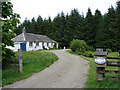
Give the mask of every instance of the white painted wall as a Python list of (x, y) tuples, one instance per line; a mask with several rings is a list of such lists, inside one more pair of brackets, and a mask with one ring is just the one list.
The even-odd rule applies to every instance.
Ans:
[[(26, 45), (26, 51), (33, 51), (41, 49), (43, 49), (43, 45), (46, 46), (44, 47), (48, 49), (52, 48), (54, 48), (52, 47), (56, 44), (54, 43), (48, 43), (47, 45), (47, 42), (44, 42), (42, 46), (42, 42), (39, 42), (39, 46), (36, 46), (36, 42), (32, 42), (33, 44), (33, 46), (29, 46), (29, 42), (27, 42)], [(14, 45), (14, 47), (9, 46), (5, 47), (8, 48), (14, 51), (18, 51), (19, 48), (20, 50), (20, 43), (24, 43), (22, 42), (15, 42)], [(58, 49), (58, 44), (56, 45), (57, 47)]]
[(43, 49), (42, 44), (42, 42), (39, 42), (39, 46), (36, 46), (37, 50), (42, 49)]
[(29, 46), (29, 42), (27, 42), (26, 46), (26, 50), (29, 51), (35, 51), (36, 50), (35, 45), (36, 47), (36, 43), (34, 42), (32, 42), (32, 46)]
[(26, 46), (26, 50), (29, 51), (33, 51), (41, 49), (43, 49), (42, 44), (42, 42), (39, 42), (39, 46), (36, 46), (36, 42), (32, 42), (33, 46), (29, 46), (29, 42), (27, 42)]
[(10, 46), (5, 47), (8, 48), (14, 51), (18, 51), (19, 48), (20, 50), (20, 43), (23, 43), (21, 42), (15, 42), (14, 45), (14, 47)]
[(56, 47), (58, 50), (58, 44), (57, 42)]
[(47, 42), (44, 42), (44, 47), (47, 49), (49, 49), (47, 45)]
[(29, 42), (27, 42), (26, 45), (26, 51), (32, 51), (32, 47), (29, 46)]
[(48, 46), (50, 48), (52, 48), (52, 43), (49, 43)]

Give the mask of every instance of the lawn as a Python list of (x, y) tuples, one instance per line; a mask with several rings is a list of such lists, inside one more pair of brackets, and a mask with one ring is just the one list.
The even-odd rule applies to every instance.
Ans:
[[(106, 76), (104, 80), (102, 81), (96, 81), (96, 69), (94, 61), (94, 58), (84, 57), (86, 56), (78, 55), (81, 57), (85, 59), (90, 61), (89, 64), (90, 68), (87, 77), (88, 75), (87, 83), (86, 81), (85, 88), (118, 88), (119, 87), (120, 89), (119, 85), (120, 81), (118, 79), (114, 78), (110, 78), (110, 76), (118, 76), (118, 74), (112, 74), (108, 73), (104, 76)], [(118, 57), (117, 52), (113, 52), (108, 55), (109, 56), (114, 57)], [(117, 67), (113, 68), (115, 67), (108, 67), (105, 69), (110, 70), (115, 70), (113, 69), (117, 70), (115, 69), (119, 70), (118, 69)], [(77, 54), (71, 51), (68, 51), (69, 53), (77, 55)]]
[(2, 73), (2, 86), (14, 83), (15, 82), (26, 78), (31, 76), (33, 74), (39, 72), (47, 67), (48, 67), (52, 64), (57, 60), (58, 60), (58, 57), (54, 54), (50, 52), (33, 51), (26, 51), (28, 52), (23, 52), (23, 73), (21, 74), (17, 72), (19, 71), (11, 70), (3, 70)]

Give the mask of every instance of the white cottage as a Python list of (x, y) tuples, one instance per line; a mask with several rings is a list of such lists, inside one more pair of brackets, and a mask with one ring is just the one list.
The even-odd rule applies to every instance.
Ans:
[(55, 41), (44, 35), (33, 34), (31, 33), (26, 33), (26, 31), (24, 27), (21, 34), (17, 36), (12, 39), (14, 42), (14, 47), (9, 46), (6, 48), (9, 48), (14, 51), (18, 51), (18, 49), (22, 49), (24, 51), (33, 51), (46, 48), (47, 49), (53, 48), (55, 46), (57, 49), (58, 47), (58, 43)]

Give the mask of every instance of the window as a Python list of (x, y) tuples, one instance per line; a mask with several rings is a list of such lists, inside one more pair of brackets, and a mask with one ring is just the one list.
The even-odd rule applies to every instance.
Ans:
[(38, 43), (37, 41), (36, 46), (39, 46), (39, 42)]
[(33, 43), (31, 42), (29, 42), (29, 46), (33, 46)]
[(42, 42), (42, 46), (44, 46), (44, 42)]
[(49, 47), (49, 43), (47, 43), (48, 48)]

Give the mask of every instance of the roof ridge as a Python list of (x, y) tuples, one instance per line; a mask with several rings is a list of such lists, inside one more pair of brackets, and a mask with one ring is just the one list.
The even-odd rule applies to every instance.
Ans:
[(24, 41), (26, 41), (26, 37), (24, 32), (23, 34), (22, 32)]
[(37, 35), (41, 36), (45, 36), (48, 37), (45, 35), (43, 35), (31, 33), (27, 33), (25, 34)]
[(13, 38), (13, 41), (24, 41), (22, 42), (27, 41), (38, 41), (51, 42), (56, 42), (56, 41), (45, 35), (42, 35), (30, 33), (21, 33), (21, 34)]

